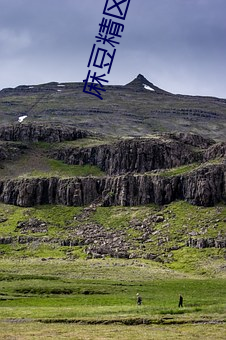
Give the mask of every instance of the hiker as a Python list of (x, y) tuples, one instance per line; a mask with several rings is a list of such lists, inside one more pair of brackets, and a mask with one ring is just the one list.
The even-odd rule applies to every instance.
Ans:
[(178, 308), (183, 307), (183, 298), (181, 294), (179, 296), (179, 302), (178, 307), (180, 307)]
[(142, 298), (138, 292), (137, 294), (137, 305), (141, 305), (142, 303)]

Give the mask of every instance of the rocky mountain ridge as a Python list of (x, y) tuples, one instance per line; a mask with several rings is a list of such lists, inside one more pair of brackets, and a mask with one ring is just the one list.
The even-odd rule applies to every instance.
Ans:
[(60, 142), (74, 140), (87, 137), (92, 135), (90, 132), (77, 129), (75, 126), (65, 126), (53, 124), (49, 125), (41, 124), (33, 124), (19, 123), (17, 124), (5, 125), (0, 127), (0, 140), (5, 141), (12, 141), (31, 142), (35, 142), (42, 141), (51, 143), (56, 142)]
[(4, 256), (34, 254), (41, 249), (60, 250), (68, 258), (73, 259), (80, 256), (91, 258), (102, 258), (106, 256), (135, 259), (140, 257), (164, 263), (174, 262), (174, 253), (189, 248), (209, 249), (211, 253), (218, 252), (223, 254), (225, 246), (225, 208), (223, 204), (226, 200), (226, 142), (217, 143), (212, 139), (190, 133), (165, 133), (153, 135), (146, 138), (134, 138), (114, 140), (102, 139), (100, 135), (95, 139), (96, 135), (79, 129), (75, 126), (68, 126), (22, 123), (0, 128), (0, 166), (4, 168), (7, 161), (11, 167), (18, 165), (21, 160), (25, 173), (28, 159), (33, 154), (32, 163), (37, 155), (37, 165), (42, 162), (43, 153), (56, 162), (78, 166), (96, 165), (106, 174), (102, 176), (69, 176), (65, 178), (61, 176), (23, 176), (0, 178), (0, 243), (1, 247), (0, 254)]
[(139, 74), (134, 80), (124, 86), (129, 89), (133, 89), (136, 91), (141, 91), (148, 90), (154, 92), (158, 94), (166, 94), (172, 95), (172, 93), (166, 91), (158, 87), (151, 82), (146, 79), (142, 74)]
[[(226, 165), (224, 160), (226, 147), (224, 143), (216, 143), (212, 140), (191, 134), (166, 134), (144, 139), (130, 139), (108, 144), (86, 147), (61, 146), (54, 148), (49, 154), (51, 158), (61, 160), (69, 164), (87, 164), (96, 165), (102, 170), (106, 172), (107, 176), (101, 177), (80, 177), (62, 178), (52, 177), (12, 179), (0, 180), (0, 201), (9, 204), (24, 206), (31, 206), (39, 204), (58, 204), (78, 206), (88, 205), (100, 200), (102, 205), (107, 206), (115, 205), (130, 206), (145, 205), (153, 202), (160, 205), (167, 204), (177, 199), (181, 199), (197, 205), (210, 206), (226, 198)], [(56, 130), (52, 128), (41, 128), (37, 126), (20, 124), (22, 125), (0, 130), (0, 139), (8, 139), (24, 141), (31, 141), (44, 140), (49, 142), (75, 139), (87, 136), (88, 133), (66, 127)], [(168, 176), (164, 174), (164, 170), (192, 164), (197, 162), (197, 166), (187, 172)], [(211, 162), (202, 165), (206, 160)]]
[(145, 136), (158, 132), (173, 132), (177, 131), (192, 132), (219, 140), (225, 140), (226, 132), (225, 128), (226, 116), (226, 99), (207, 97), (172, 94), (154, 84), (140, 74), (126, 85), (114, 85), (108, 86), (103, 101), (99, 100), (93, 96), (83, 93), (83, 83), (60, 83), (54, 82), (36, 85), (22, 85), (15, 88), (4, 89), (0, 91), (0, 114), (1, 118), (0, 125), (15, 123), (22, 116), (27, 116), (25, 122), (34, 123), (76, 125), (78, 129), (114, 136), (126, 137)]
[[(102, 145), (79, 148), (67, 147), (57, 149), (52, 152), (51, 156), (56, 159), (63, 161), (68, 164), (79, 165), (88, 164), (97, 165), (100, 169), (104, 171), (109, 175), (119, 175), (127, 173), (143, 173), (155, 170), (166, 169), (172, 168), (196, 162), (201, 162), (216, 158), (216, 155), (225, 156), (224, 150), (225, 144), (215, 144), (211, 139), (205, 139), (200, 136), (194, 135), (182, 134), (180, 135), (165, 135), (147, 138), (133, 139), (120, 141), (115, 143)], [(214, 144), (214, 148), (207, 148)], [(196, 145), (196, 150), (193, 149)]]

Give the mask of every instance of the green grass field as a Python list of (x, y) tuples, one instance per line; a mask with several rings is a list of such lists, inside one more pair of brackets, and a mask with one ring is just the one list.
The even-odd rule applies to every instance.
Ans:
[[(28, 259), (2, 258), (0, 262), (1, 271), (0, 280), (0, 312), (1, 338), (6, 339), (13, 336), (17, 339), (24, 339), (49, 338), (62, 339), (67, 336), (72, 339), (137, 339), (154, 339), (154, 334), (157, 339), (165, 339), (164, 334), (169, 334), (169, 339), (174, 338), (178, 339), (184, 334), (189, 339), (201, 333), (201, 339), (212, 334), (214, 329), (215, 339), (222, 339), (225, 331), (226, 311), (226, 302), (225, 279), (213, 279), (172, 271), (159, 264), (141, 260), (118, 260), (114, 259), (96, 260), (80, 260), (71, 261), (59, 259), (49, 259), (44, 261), (40, 259)], [(178, 296), (180, 292), (184, 297), (184, 308), (178, 308)], [(136, 305), (136, 292), (142, 295), (143, 303), (140, 307)]]
[[(63, 246), (58, 243), (33, 242), (28, 244), (14, 242), (10, 244), (0, 244), (0, 339), (100, 339), (195, 339), (224, 339), (226, 330), (226, 300), (225, 253), (224, 249), (211, 248), (201, 249), (186, 247), (185, 243), (190, 231), (197, 232), (197, 237), (215, 237), (220, 233), (225, 233), (225, 225), (226, 209), (224, 204), (209, 208), (192, 206), (186, 202), (178, 201), (163, 207), (152, 205), (137, 207), (99, 207), (82, 217), (85, 211), (84, 207), (72, 207), (49, 205), (26, 208), (0, 204), (0, 237), (28, 237), (64, 239), (72, 237), (71, 233), (83, 223), (97, 223), (107, 230), (126, 230), (128, 239), (139, 247), (136, 238), (140, 232), (130, 226), (131, 221), (142, 221), (152, 215), (163, 215), (165, 220), (154, 225), (153, 243), (147, 245), (147, 251), (161, 254), (162, 263), (140, 258), (134, 259), (115, 259), (107, 256), (102, 259), (88, 259), (83, 246)], [(17, 228), (18, 222), (35, 218), (47, 224), (47, 230), (36, 232), (29, 230), (24, 234), (23, 230)], [(141, 294), (143, 301), (142, 306), (136, 306), (136, 292)], [(178, 297), (181, 293), (184, 298), (184, 308), (178, 308)], [(167, 244), (158, 245), (158, 238), (168, 238)], [(180, 244), (181, 248), (174, 250), (167, 248)], [(205, 234), (200, 234), (205, 228)]]
[(40, 323), (26, 322), (26, 328), (24, 323), (6, 323), (0, 322), (1, 330), (0, 339), (34, 340), (45, 339), (62, 339), (85, 340), (131, 340), (135, 339), (140, 340), (158, 340), (167, 339), (171, 340), (180, 339), (190, 340), (192, 339), (225, 340), (225, 325), (207, 324), (194, 324), (165, 326), (147, 325), (132, 326), (120, 325), (92, 325), (70, 324), (54, 324), (48, 325)]

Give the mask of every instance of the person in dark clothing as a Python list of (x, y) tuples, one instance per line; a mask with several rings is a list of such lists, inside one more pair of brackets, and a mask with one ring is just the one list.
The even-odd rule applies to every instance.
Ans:
[(142, 298), (138, 292), (137, 294), (137, 305), (141, 305), (142, 303)]
[(179, 302), (178, 307), (183, 307), (183, 298), (181, 294), (179, 296)]

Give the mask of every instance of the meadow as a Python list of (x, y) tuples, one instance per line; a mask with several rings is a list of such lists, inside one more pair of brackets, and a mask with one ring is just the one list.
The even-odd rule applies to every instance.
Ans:
[[(226, 293), (225, 288), (226, 280), (222, 278), (211, 278), (175, 271), (165, 267), (161, 264), (146, 260), (98, 259), (85, 260), (79, 259), (72, 261), (64, 259), (22, 258), (1, 258), (0, 263), (0, 318), (1, 332), (0, 339), (28, 339), (49, 338), (62, 339), (67, 338), (74, 339), (165, 339), (166, 333), (168, 339), (178, 339), (186, 335), (185, 339), (189, 339), (199, 335), (199, 338), (216, 339), (223, 339), (226, 331), (225, 325), (226, 317)], [(141, 294), (143, 301), (142, 306), (136, 306), (136, 292)], [(178, 308), (178, 297), (181, 293), (184, 298), (184, 308)]]
[[(84, 207), (71, 207), (52, 205), (45, 205), (33, 207), (19, 207), (0, 204), (0, 239), (13, 238), (12, 244), (0, 244), (0, 339), (75, 339), (79, 340), (138, 339), (226, 339), (226, 301), (225, 250), (216, 248), (197, 249), (185, 246), (190, 232), (196, 232), (198, 238), (205, 227), (205, 237), (215, 237), (220, 233), (225, 234), (226, 206), (222, 203), (215, 207), (195, 207), (181, 200), (162, 207), (151, 205), (139, 207), (98, 207), (87, 214)], [(126, 231), (127, 240), (137, 246), (137, 253), (142, 255), (137, 241), (138, 231), (132, 228), (134, 221), (139, 222), (156, 214), (165, 217), (165, 221), (154, 224), (152, 241), (143, 251), (159, 254), (160, 261), (153, 261), (142, 258), (120, 259), (107, 256), (93, 260), (86, 255), (85, 246), (62, 246), (60, 241), (74, 237), (71, 231), (77, 231), (80, 225), (96, 223), (106, 229)], [(22, 221), (36, 220), (42, 221), (46, 228), (37, 230), (18, 228), (18, 224)], [(34, 241), (26, 243), (17, 242), (19, 237), (23, 238), (32, 237)], [(178, 307), (179, 293), (184, 297), (184, 308)], [(139, 292), (143, 300), (142, 306), (137, 306), (136, 295)], [(164, 238), (168, 237), (167, 246), (158, 242), (160, 236)], [(46, 237), (50, 242), (44, 242)], [(178, 249), (173, 247), (180, 245)]]

